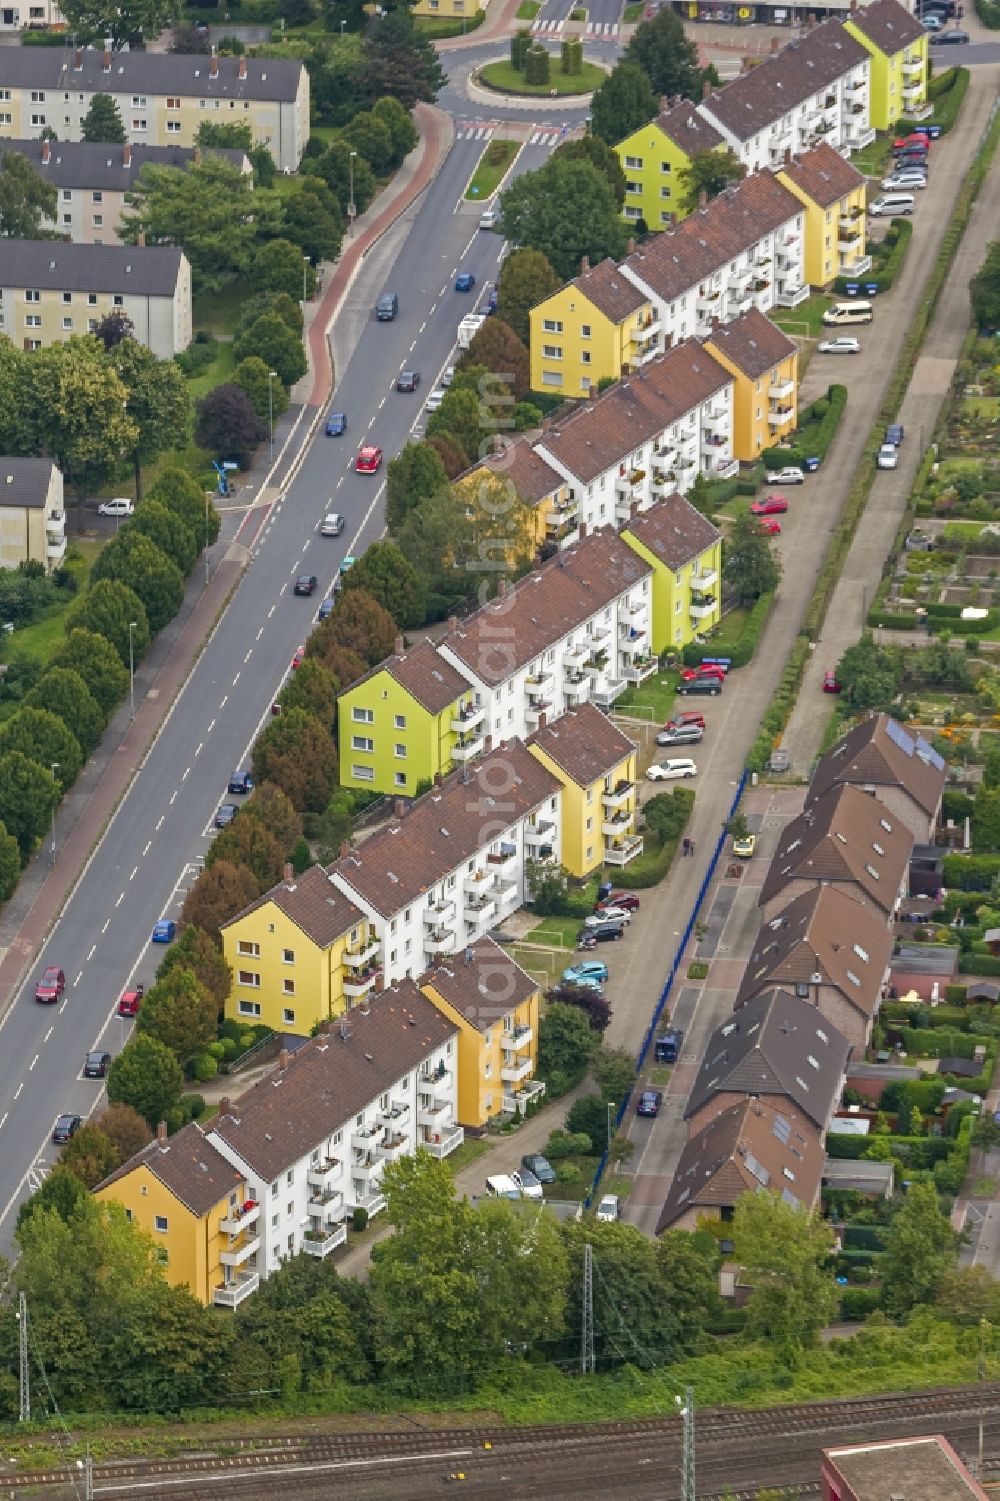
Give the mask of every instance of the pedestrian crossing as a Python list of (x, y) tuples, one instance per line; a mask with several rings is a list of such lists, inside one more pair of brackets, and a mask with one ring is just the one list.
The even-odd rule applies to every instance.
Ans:
[(532, 127), (531, 132), (527, 140), (527, 145), (555, 145), (566, 138), (567, 130), (565, 126), (562, 127), (542, 127), (536, 128)]
[[(565, 16), (559, 19), (538, 18), (532, 24), (531, 31), (536, 34), (556, 35), (561, 33), (566, 25), (569, 16)], [(589, 37), (603, 37), (612, 38), (617, 36), (620, 28), (618, 22), (587, 22), (585, 29), (585, 35)]]
[(498, 126), (498, 122), (483, 123), (479, 122), (460, 122), (456, 132), (456, 140), (479, 140), (486, 141), (492, 138)]
[(456, 123), (456, 140), (487, 142), (500, 130), (504, 138), (523, 141), (526, 145), (541, 146), (554, 146), (565, 140), (573, 130), (578, 132), (579, 127), (563, 124), (538, 124), (529, 121), (513, 120), (498, 121), (494, 120), (459, 119)]
[(599, 36), (614, 37), (618, 35), (619, 31), (619, 23), (592, 23), (588, 22), (586, 28), (586, 36)]
[(565, 26), (568, 17), (564, 16), (559, 19), (537, 19), (532, 23), (531, 32), (538, 34), (547, 34), (552, 35), (560, 33)]

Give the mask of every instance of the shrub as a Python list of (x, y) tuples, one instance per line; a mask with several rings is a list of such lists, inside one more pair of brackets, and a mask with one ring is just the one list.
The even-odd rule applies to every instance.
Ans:
[[(954, 125), (969, 85), (969, 73), (967, 69), (955, 67), (947, 70), (931, 79), (928, 85), (928, 97), (935, 109), (930, 122), (940, 125), (942, 134), (946, 134)], [(992, 29), (990, 21), (986, 20), (980, 8), (989, 6), (1000, 15), (1000, 7), (988, 0), (977, 0), (976, 9), (984, 24)], [(899, 132), (907, 132), (913, 129), (912, 123), (901, 119), (896, 127)]]
[(197, 1056), (194, 1061), (192, 1070), (194, 1078), (201, 1083), (207, 1083), (218, 1075), (218, 1061), (211, 1052), (205, 1051)]
[(784, 444), (765, 450), (762, 455), (765, 471), (791, 465), (803, 466), (806, 458), (816, 456), (823, 460), (835, 435), (847, 405), (847, 388), (842, 385), (831, 385), (825, 395), (799, 412), (799, 423), (794, 444)]
[[(913, 226), (909, 219), (895, 218), (890, 221), (884, 243), (890, 247), (880, 262), (876, 262), (871, 272), (862, 279), (866, 285), (873, 283), (880, 294), (890, 291), (899, 274), (910, 244)], [(858, 278), (838, 277), (834, 283), (834, 291), (841, 293), (846, 292), (848, 285), (858, 286)]]
[(369, 1217), (368, 1212), (363, 1206), (355, 1206), (352, 1215), (352, 1228), (357, 1232), (361, 1232), (365, 1230), (367, 1226)]
[(840, 1297), (840, 1317), (845, 1322), (862, 1322), (879, 1308), (880, 1294), (878, 1289), (867, 1287), (845, 1288)]

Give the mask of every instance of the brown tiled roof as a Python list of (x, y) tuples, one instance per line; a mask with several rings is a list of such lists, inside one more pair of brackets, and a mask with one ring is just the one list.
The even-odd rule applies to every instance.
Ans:
[(612, 528), (605, 527), (587, 535), (510, 588), (501, 597), (472, 616), (440, 641), (440, 650), (452, 654), (484, 683), (497, 684), (588, 620), (652, 572), (651, 567), (626, 544)]
[(724, 139), (710, 122), (699, 116), (693, 101), (682, 99), (658, 116), (654, 124), (689, 157), (725, 144)]
[(290, 881), (278, 883), (221, 926), (224, 930), (270, 902), (276, 906), (319, 947), (326, 948), (356, 925), (366, 922), (366, 917), (329, 879), (321, 866), (315, 865)]
[(799, 896), (761, 929), (735, 1001), (737, 1008), (768, 986), (781, 985), (793, 989), (796, 984), (808, 985), (819, 974), (821, 983), (835, 987), (865, 1018), (871, 1018), (877, 1009), (881, 985), (893, 950), (893, 934), (882, 913), (872, 906), (861, 906), (837, 886), (821, 886)]
[(756, 308), (752, 309), (729, 323), (717, 325), (705, 341), (707, 347), (725, 355), (741, 371), (751, 379), (757, 379), (796, 352), (796, 344)]
[(802, 203), (769, 172), (758, 172), (727, 189), (673, 228), (650, 238), (622, 264), (652, 290), (660, 300), (669, 302), (754, 246), (763, 236), (805, 212)]
[(344, 1022), (313, 1038), (290, 1057), (286, 1066), (273, 1069), (213, 1121), (208, 1135), (223, 1140), (250, 1169), (269, 1181), (321, 1145), (333, 1132), (352, 1121), (369, 1104), (456, 1034), (455, 1028), (409, 979), (373, 998), (369, 1006), (352, 1010)]
[(197, 1124), (192, 1122), (162, 1143), (156, 1138), (95, 1187), (98, 1193), (144, 1165), (194, 1216), (200, 1218), (243, 1182), (243, 1176), (214, 1147)]
[(929, 816), (937, 813), (947, 778), (947, 765), (922, 736), (904, 729), (887, 714), (880, 713), (860, 721), (820, 760), (810, 785), (807, 805), (836, 785), (850, 783), (866, 788), (901, 787)]
[(489, 938), (484, 938), (422, 975), (417, 982), (423, 990), (432, 987), (478, 1030), (485, 1031), (507, 1016), (539, 990), (538, 983), (519, 966), (506, 951)]
[(587, 702), (562, 714), (555, 721), (540, 728), (529, 737), (527, 744), (538, 748), (550, 758), (579, 786), (587, 787), (610, 772), (637, 748), (635, 744), (594, 704)]
[(914, 839), (902, 821), (875, 799), (852, 786), (835, 787), (814, 801), (784, 829), (761, 889), (760, 905), (768, 903), (792, 882), (801, 880), (843, 884), (858, 901), (871, 902), (886, 914), (892, 910), (906, 871)]
[(498, 746), (463, 772), (456, 772), (412, 804), (405, 816), (378, 830), (354, 852), (336, 861), (329, 870), (386, 918), (394, 914), (488, 844), (497, 840), (507, 828), (559, 791), (561, 783), (532, 756), (521, 741), (512, 740)]
[(451, 664), (440, 657), (434, 644), (425, 637), (402, 653), (395, 653), (378, 664), (349, 686), (353, 689), (384, 670), (419, 703), (431, 713), (439, 713), (469, 691), (469, 684)]
[(819, 1191), (825, 1155), (815, 1124), (791, 1110), (773, 1107), (769, 1102), (753, 1100), (724, 1111), (690, 1139), (682, 1151), (656, 1230), (659, 1235), (691, 1208), (731, 1208), (744, 1193), (769, 1189), (789, 1202), (810, 1210)]
[(742, 75), (709, 94), (698, 108), (739, 140), (746, 141), (781, 117), (867, 60), (869, 55), (866, 49), (844, 29), (841, 19), (832, 18), (815, 26), (799, 39), (793, 40)]
[(621, 275), (617, 264), (610, 256), (596, 266), (585, 271), (568, 283), (568, 287), (576, 288), (593, 306), (613, 323), (619, 323), (642, 307), (647, 299), (634, 285)]
[(666, 428), (732, 381), (732, 376), (696, 341), (691, 339), (677, 345), (606, 390), (603, 394), (577, 408), (564, 420), (545, 430), (535, 447), (583, 483), (589, 483), (631, 454), (641, 443), (662, 433)]
[(770, 989), (750, 1001), (711, 1035), (685, 1111), (685, 1120), (698, 1113), (718, 1095), (736, 1093), (754, 1096), (785, 1098), (824, 1133), (838, 1101), (851, 1043), (808, 1002), (782, 989)]
[(824, 207), (830, 207), (863, 185), (865, 181), (863, 174), (829, 144), (824, 142), (776, 169), (788, 178), (814, 202)]
[(536, 505), (542, 500), (559, 491), (566, 483), (562, 475), (553, 469), (536, 453), (526, 439), (519, 438), (500, 453), (487, 455), (458, 478), (463, 480), (485, 469), (492, 475), (510, 481), (519, 499), (527, 505)]
[(663, 498), (648, 509), (633, 516), (622, 531), (634, 537), (669, 568), (675, 570), (697, 558), (721, 538), (720, 531), (677, 492)]
[(849, 21), (884, 55), (891, 56), (898, 53), (927, 33), (916, 16), (897, 0), (874, 0), (873, 4), (851, 12), (844, 20)]

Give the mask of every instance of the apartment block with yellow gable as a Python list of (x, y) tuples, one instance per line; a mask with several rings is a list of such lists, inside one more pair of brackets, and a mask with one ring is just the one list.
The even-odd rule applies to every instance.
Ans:
[(873, 128), (888, 131), (903, 117), (913, 120), (925, 119), (934, 111), (927, 95), (929, 34), (919, 19), (897, 0), (876, 0), (873, 4), (862, 7), (854, 0), (844, 23), (845, 30), (870, 53), (870, 117)]
[(540, 1099), (545, 1085), (533, 1080), (537, 1062), (540, 992), (537, 983), (491, 939), (484, 938), (426, 972), (418, 981), (421, 992), (458, 1030), (457, 1053), (458, 1094), (457, 1117), (462, 1127), (481, 1128), (498, 1115), (523, 1114), (527, 1101)]
[(170, 1138), (162, 1122), (154, 1139), (93, 1190), (97, 1200), (122, 1206), (128, 1219), (153, 1237), (166, 1279), (171, 1285), (185, 1287), (202, 1303), (233, 1307), (257, 1287), (259, 1279), (239, 1275), (237, 1265), (255, 1256), (259, 1205), (250, 1195), (246, 1177), (217, 1151), (197, 1124), (191, 1123)]
[(233, 972), (232, 990), (225, 1004), (226, 1017), (267, 1026), (277, 1033), (308, 1035), (318, 1023), (336, 1017), (366, 998), (382, 979), (378, 942), (374, 938), (366, 915), (331, 883), (321, 866), (314, 866), (296, 877), (288, 865), (281, 881), (222, 926), (223, 952)]
[(793, 341), (758, 311), (753, 310), (728, 324), (718, 326), (705, 341), (706, 347), (723, 367), (730, 371), (734, 380), (733, 417), (733, 453), (741, 462), (755, 462), (762, 452), (794, 431), (798, 414), (798, 350)]
[(803, 203), (805, 211), (805, 274), (810, 286), (824, 289), (838, 276), (861, 276), (871, 268), (871, 256), (866, 253), (867, 222), (866, 201), (866, 180), (863, 174), (830, 145), (824, 143), (797, 157), (791, 157), (777, 172), (778, 179)]
[(721, 532), (684, 498), (675, 492), (647, 511), (638, 511), (622, 530), (621, 538), (652, 570), (652, 607), (651, 616), (652, 650), (657, 656), (667, 650), (677, 650), (711, 629), (721, 621), (721, 585), (722, 551)]
[(695, 155), (712, 150), (726, 150), (726, 141), (713, 125), (699, 115), (695, 105), (690, 100), (681, 100), (671, 106), (664, 99), (662, 113), (653, 121), (630, 134), (615, 147), (627, 182), (622, 216), (632, 224), (643, 219), (649, 232), (666, 228), (684, 218), (689, 211), (684, 205), (686, 186), (682, 175)]
[(661, 326), (649, 298), (624, 276), (610, 257), (592, 269), (584, 256), (581, 274), (530, 311), (530, 351), (531, 387), (537, 390), (557, 390), (569, 398), (585, 398), (596, 392), (599, 382), (617, 379), (640, 368), (658, 353)]
[(527, 741), (528, 749), (563, 785), (560, 813), (562, 862), (573, 876), (584, 879), (604, 865), (622, 865), (642, 854), (643, 841), (636, 831), (637, 805), (637, 746), (592, 703), (585, 703), (536, 730)]

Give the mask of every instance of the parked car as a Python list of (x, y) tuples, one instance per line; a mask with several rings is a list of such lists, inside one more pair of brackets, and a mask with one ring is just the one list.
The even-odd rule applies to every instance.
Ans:
[(329, 414), (325, 427), (325, 433), (329, 436), (340, 436), (347, 430), (347, 421), (345, 412), (334, 411)]
[(172, 920), (161, 919), (154, 924), (151, 937), (151, 941), (155, 943), (169, 943), (173, 941), (176, 935), (176, 923)]
[(781, 531), (781, 524), (776, 520), (772, 518), (760, 520), (757, 529), (757, 534), (762, 535), (773, 536), (780, 535)]
[(640, 1095), (637, 1107), (637, 1115), (645, 1117), (654, 1117), (658, 1115), (662, 1100), (662, 1091), (647, 1088)]
[(218, 808), (214, 820), (214, 827), (222, 829), (232, 822), (238, 811), (237, 805), (230, 803), (222, 803)]
[(543, 1199), (543, 1185), (536, 1175), (522, 1165), (520, 1169), (510, 1174), (521, 1190), (522, 1197), (530, 1199)]
[(696, 711), (682, 711), (676, 714), (662, 726), (663, 731), (669, 731), (688, 726), (695, 726), (705, 729), (705, 718), (703, 712)]
[(927, 30), (934, 32), (940, 31), (943, 26), (943, 21), (936, 13), (930, 13), (922, 17), (922, 23)]
[(960, 29), (942, 30), (931, 35), (930, 40), (930, 45), (956, 45), (969, 43), (970, 37), (968, 33)]
[(81, 1116), (76, 1114), (64, 1113), (57, 1118), (52, 1135), (53, 1142), (57, 1144), (64, 1144), (72, 1138), (83, 1124)]
[(925, 152), (929, 152), (929, 142), (926, 136), (922, 133), (913, 132), (904, 137), (898, 137), (893, 140), (892, 147), (893, 152), (915, 148)]
[(425, 403), (425, 411), (431, 413), (439, 409), (443, 401), (446, 394), (445, 390), (439, 387), (432, 391)]
[(680, 677), (682, 681), (690, 681), (700, 678), (715, 678), (723, 682), (727, 674), (727, 669), (720, 664), (709, 662), (703, 662), (696, 668), (686, 668), (681, 670)]
[(475, 276), (469, 272), (460, 272), (456, 277), (454, 286), (457, 292), (466, 293), (471, 292), (475, 285)]
[(440, 378), (440, 384), (442, 388), (447, 388), (451, 385), (456, 373), (456, 367), (453, 365), (449, 365), (444, 370)]
[(65, 975), (63, 970), (56, 966), (50, 966), (45, 969), (41, 979), (36, 983), (35, 998), (36, 1002), (49, 1004), (58, 1002), (65, 989)]
[(420, 372), (415, 370), (404, 370), (399, 376), (396, 383), (396, 392), (411, 393), (416, 391), (420, 383)]
[(655, 1061), (672, 1063), (677, 1061), (684, 1033), (678, 1028), (672, 1027), (656, 1038), (654, 1049)]
[(357, 472), (361, 473), (372, 474), (376, 473), (382, 464), (383, 454), (379, 447), (371, 445), (364, 445), (357, 455), (355, 466)]
[(317, 613), (317, 620), (321, 622), (326, 619), (332, 613), (334, 606), (334, 599), (328, 595), (322, 600)]
[(598, 926), (585, 926), (578, 931), (577, 938), (577, 947), (583, 950), (593, 949), (598, 943), (620, 940), (625, 934), (625, 923), (620, 921), (604, 921)]
[(563, 983), (574, 984), (579, 984), (587, 980), (592, 980), (598, 983), (606, 982), (608, 978), (608, 967), (603, 961), (581, 961), (564, 969), (561, 978)]
[(722, 691), (723, 681), (717, 677), (699, 676), (689, 680), (683, 680), (679, 682), (677, 692), (682, 695), (699, 694), (717, 695)]
[(98, 514), (102, 515), (120, 517), (131, 517), (134, 513), (134, 504), (130, 499), (119, 497), (100, 503), (98, 507)]
[(684, 725), (671, 730), (661, 730), (656, 737), (656, 745), (661, 746), (688, 743), (699, 743), (703, 738), (704, 731), (701, 726), (693, 725)]
[(117, 1010), (120, 1017), (134, 1017), (138, 1012), (144, 992), (143, 984), (138, 984), (133, 989), (125, 991), (120, 998)]
[(111, 1053), (105, 1050), (90, 1051), (86, 1056), (83, 1071), (84, 1077), (91, 1078), (105, 1078), (111, 1062)]
[(663, 762), (650, 765), (646, 772), (647, 779), (654, 781), (664, 780), (683, 779), (694, 777), (697, 772), (697, 767), (692, 760), (685, 758), (671, 758)]
[(786, 513), (789, 507), (786, 498), (776, 495), (771, 495), (759, 500), (752, 502), (750, 506), (750, 514), (759, 517)]
[(556, 1175), (555, 1171), (546, 1157), (539, 1153), (524, 1155), (521, 1160), (521, 1169), (531, 1174), (542, 1184), (548, 1184), (556, 1181)]
[(254, 781), (251, 773), (246, 770), (240, 770), (233, 773), (229, 780), (227, 789), (229, 793), (242, 795), (251, 793), (254, 788)]
[(755, 852), (756, 844), (756, 834), (748, 833), (742, 836), (733, 838), (733, 853), (737, 858), (746, 859), (752, 858)]
[(609, 1193), (603, 1196), (597, 1208), (595, 1216), (596, 1220), (601, 1222), (614, 1223), (620, 1219), (620, 1201), (618, 1195)]
[(885, 442), (880, 448), (877, 457), (877, 468), (885, 470), (895, 469), (898, 464), (898, 451), (895, 445)]
[(886, 191), (899, 190), (924, 190), (927, 186), (927, 174), (918, 168), (907, 167), (882, 180), (880, 184), (881, 188)]
[(346, 527), (345, 518), (340, 513), (332, 512), (326, 514), (320, 524), (320, 535), (328, 537), (335, 537), (341, 535)]
[(293, 587), (293, 593), (297, 596), (311, 596), (316, 590), (318, 586), (317, 575), (301, 575), (296, 577)]
[(603, 898), (599, 897), (594, 910), (599, 910), (611, 906), (619, 907), (631, 912), (639, 911), (641, 904), (640, 898), (634, 893), (627, 891), (613, 891)]
[(842, 686), (837, 678), (834, 670), (827, 670), (824, 674), (822, 689), (823, 692), (829, 694), (839, 694), (842, 690)]
[(774, 473), (766, 472), (765, 477), (767, 485), (795, 485), (804, 483), (806, 478), (805, 471), (797, 466), (786, 466)]
[(306, 654), (306, 648), (305, 644), (300, 644), (293, 655), (290, 665), (292, 671), (296, 670), (301, 666)]
[(849, 354), (856, 354), (860, 352), (862, 346), (857, 338), (849, 336), (842, 336), (834, 339), (818, 341), (817, 349), (819, 353), (840, 355)]
[(903, 425), (897, 423), (888, 425), (886, 431), (884, 441), (886, 443), (898, 447), (902, 445), (905, 431)]
[(608, 906), (593, 913), (584, 920), (584, 926), (591, 928), (597, 927), (606, 922), (621, 922), (627, 924), (631, 921), (631, 912), (624, 908)]

